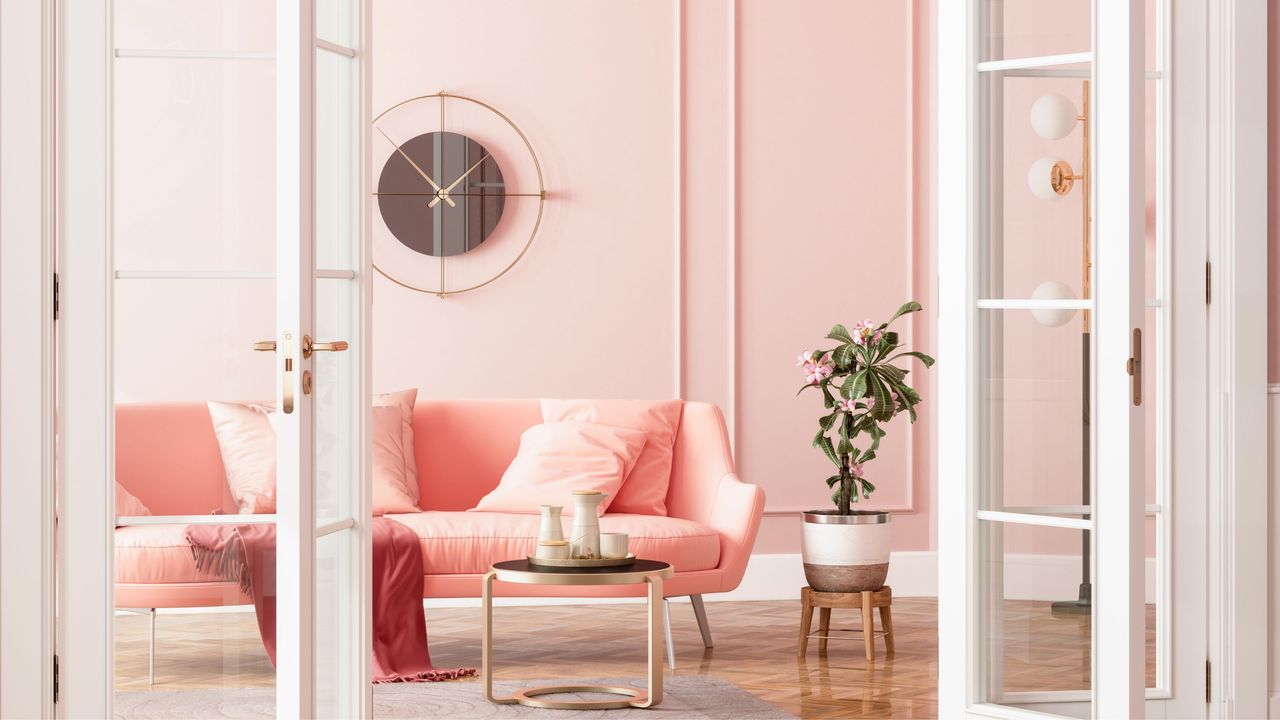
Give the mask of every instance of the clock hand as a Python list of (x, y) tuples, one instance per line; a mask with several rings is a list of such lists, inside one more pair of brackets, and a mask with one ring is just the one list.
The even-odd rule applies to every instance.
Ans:
[[(417, 172), (422, 177), (426, 180), (437, 193), (441, 192), (440, 186), (409, 157), (379, 126), (378, 131), (394, 146), (397, 151)], [(448, 202), (451, 207), (456, 206), (455, 202), (447, 197), (443, 198)], [(434, 201), (431, 206), (434, 206)]]
[(449, 201), (448, 193), (465, 179), (473, 171), (490, 156), (487, 152), (483, 157), (474, 164), (464, 173), (451, 184), (442, 190), (438, 196), (429, 203), (428, 207), (434, 207), (442, 199)]

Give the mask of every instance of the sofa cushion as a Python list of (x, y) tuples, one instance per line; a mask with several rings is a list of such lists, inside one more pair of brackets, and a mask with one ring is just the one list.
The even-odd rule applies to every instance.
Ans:
[[(418, 536), (422, 544), (425, 573), (431, 575), (485, 573), (493, 563), (526, 557), (534, 551), (540, 523), (539, 516), (507, 513), (430, 511), (411, 514), (390, 514), (386, 516), (411, 528)], [(628, 532), (631, 552), (642, 558), (669, 562), (679, 573), (711, 569), (719, 566), (720, 536), (713, 530), (694, 521), (672, 517), (607, 513), (599, 519), (602, 532)]]
[(596, 506), (597, 515), (602, 514), (612, 501), (645, 445), (646, 437), (642, 431), (590, 422), (569, 421), (535, 425), (522, 434), (519, 450), (496, 488), (481, 499), (473, 510), (491, 512), (537, 513), (541, 504), (563, 505), (569, 513), (574, 512), (574, 493), (592, 491), (603, 494), (603, 501)]
[(541, 405), (544, 422), (587, 421), (636, 429), (646, 434), (647, 440), (641, 453), (610, 506), (614, 512), (653, 515), (667, 515), (666, 502), (673, 462), (673, 449), (684, 403), (680, 400), (653, 401), (610, 399), (542, 399)]
[(270, 514), (276, 511), (276, 445), (275, 434), (270, 422), (271, 407), (266, 405), (230, 403), (210, 401), (207, 404), (220, 449), (228, 486), (241, 514)]
[(115, 574), (117, 583), (168, 583), (219, 582), (220, 578), (210, 573), (197, 571), (191, 549), (185, 537), (186, 523), (121, 527), (115, 530)]

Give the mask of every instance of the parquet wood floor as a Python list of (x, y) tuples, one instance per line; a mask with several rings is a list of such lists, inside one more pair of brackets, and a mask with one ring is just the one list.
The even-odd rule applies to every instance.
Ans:
[[(937, 642), (935, 599), (895, 598), (893, 607), (897, 654), (887, 659), (880, 644), (875, 662), (866, 662), (859, 635), (831, 642), (828, 654), (822, 658), (812, 642), (807, 659), (796, 658), (799, 599), (792, 601), (706, 603), (716, 647), (704, 650), (689, 602), (672, 601), (673, 632), (677, 650), (677, 674), (710, 674), (729, 681), (784, 710), (804, 718), (936, 718)], [(502, 607), (495, 609), (495, 676), (506, 679), (642, 676), (645, 660), (644, 605), (576, 605), (532, 607)], [(252, 613), (159, 615), (156, 689), (273, 686), (275, 674), (262, 651)], [(1009, 690), (1074, 689), (1088, 679), (1088, 618), (1052, 618), (1045, 603), (1010, 601), (1006, 606), (1005, 667)], [(428, 624), (433, 662), (440, 667), (479, 666), (480, 609), (429, 609)], [(147, 619), (143, 616), (117, 617), (116, 672), (118, 690), (147, 690)], [(857, 627), (857, 613), (834, 611), (832, 627)], [(1154, 663), (1149, 643), (1149, 672)], [(1149, 611), (1149, 638), (1154, 617)]]

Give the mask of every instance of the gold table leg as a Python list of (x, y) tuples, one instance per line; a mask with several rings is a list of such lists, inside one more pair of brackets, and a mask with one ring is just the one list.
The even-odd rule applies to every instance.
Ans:
[[(482, 628), (482, 679), (485, 699), (496, 704), (519, 704), (541, 708), (582, 710), (623, 708), (627, 707), (646, 708), (655, 706), (661, 702), (663, 690), (662, 644), (663, 582), (660, 577), (646, 575), (648, 628), (648, 651), (647, 692), (628, 687), (590, 685), (558, 686), (525, 689), (508, 698), (494, 698), (492, 690), (492, 584), (496, 573), (490, 571), (482, 580), (483, 623)], [(625, 696), (617, 700), (600, 700), (556, 701), (538, 699), (543, 694), (599, 693)]]
[(482, 578), (482, 600), (483, 612), (482, 635), (482, 672), (483, 690), (485, 699), (496, 704), (512, 704), (518, 701), (514, 698), (494, 698), (492, 690), (492, 589), (495, 573), (491, 571)]

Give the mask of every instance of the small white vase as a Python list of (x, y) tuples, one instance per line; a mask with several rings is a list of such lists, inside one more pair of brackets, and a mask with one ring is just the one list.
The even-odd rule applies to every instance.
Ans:
[(564, 537), (561, 520), (562, 506), (556, 505), (540, 505), (541, 519), (538, 541), (563, 541)]
[(574, 501), (574, 521), (571, 535), (570, 556), (575, 559), (591, 559), (600, 558), (600, 532), (597, 511), (597, 507), (607, 497), (605, 493), (598, 491), (573, 491), (571, 494)]

